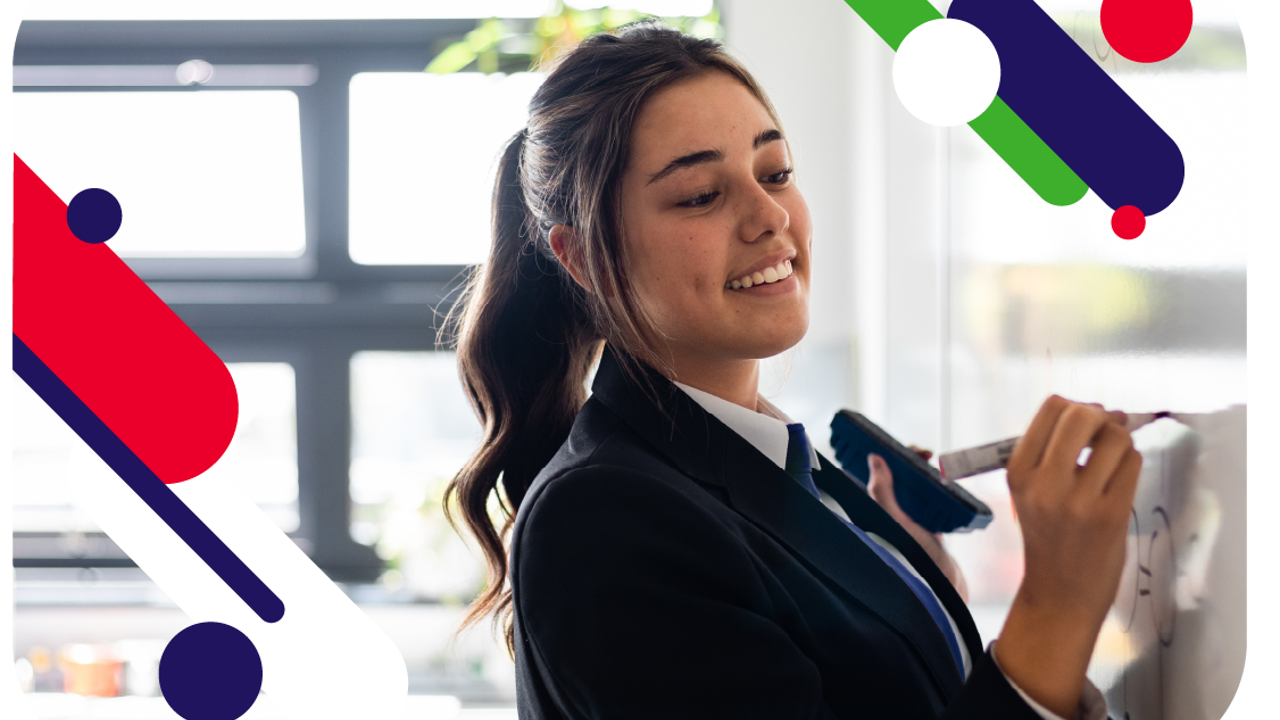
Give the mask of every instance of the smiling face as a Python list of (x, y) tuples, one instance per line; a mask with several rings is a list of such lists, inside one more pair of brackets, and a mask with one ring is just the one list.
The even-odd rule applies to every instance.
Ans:
[(748, 371), (754, 374), (758, 359), (775, 355), (797, 344), (808, 328), (811, 228), (808, 210), (792, 175), (789, 148), (767, 110), (746, 86), (725, 73), (715, 71), (674, 83), (652, 94), (638, 114), (632, 132), (629, 163), (621, 185), (621, 214), (628, 280), (662, 337), (652, 340), (672, 362), (677, 380), (711, 391), (717, 378)]

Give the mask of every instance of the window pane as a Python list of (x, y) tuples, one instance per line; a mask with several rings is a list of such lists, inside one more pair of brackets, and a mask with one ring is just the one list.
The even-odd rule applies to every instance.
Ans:
[(461, 389), (454, 352), (364, 352), (354, 355), (351, 365), (353, 439), (350, 490), (353, 503), (352, 538), (377, 548), (413, 596), (426, 599), (468, 598), (478, 590), (485, 574), (481, 554), (456, 534), (444, 518), (440, 502), (446, 485), (480, 443), (481, 428)]
[[(287, 363), (228, 363), (239, 397), (239, 417), (235, 435), (224, 456), (202, 476), (237, 487), (260, 506), (284, 532), (298, 528), (296, 438), (296, 410), (293, 368)], [(70, 492), (68, 475), (81, 470), (75, 459), (81, 440), (16, 374), (13, 378), (14, 477), (13, 490), (15, 532), (100, 532), (96, 524), (76, 504)]]
[(491, 195), (497, 158), (506, 141), (526, 123), (528, 103), (544, 75), (526, 72), (512, 75), (471, 73), (440, 75), (421, 73), (361, 73), (353, 77), (350, 88), (350, 256), (361, 264), (469, 264), (483, 262), (488, 252)]
[(277, 362), (227, 363), (235, 382), (240, 403), (238, 424), (232, 442), (220, 460), (201, 477), (237, 487), (256, 503), (285, 532), (295, 531), (299, 526), (295, 379), (292, 364)]
[(123, 220), (119, 233), (108, 242), (116, 253), (126, 257), (298, 257), (306, 249), (298, 99), (291, 90), (188, 92), (14, 92), (14, 141), (17, 155), (66, 203), (83, 189), (98, 187), (110, 191), (122, 205)]

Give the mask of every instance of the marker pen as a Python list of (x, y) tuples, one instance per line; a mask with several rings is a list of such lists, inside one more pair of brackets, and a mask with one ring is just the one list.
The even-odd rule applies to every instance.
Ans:
[[(1015, 446), (1022, 436), (1019, 436), (967, 449), (944, 453), (939, 458), (939, 466), (942, 477), (950, 481), (1006, 467)], [(1131, 414), (1127, 415), (1126, 428), (1131, 431), (1160, 418), (1175, 417), (1171, 412), (1162, 412)]]

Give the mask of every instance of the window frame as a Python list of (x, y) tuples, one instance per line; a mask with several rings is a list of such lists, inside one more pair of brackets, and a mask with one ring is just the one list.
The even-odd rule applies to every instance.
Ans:
[[(126, 263), (225, 361), (282, 361), (293, 365), (296, 384), (300, 529), (290, 535), (334, 581), (374, 582), (385, 566), (374, 550), (351, 539), (349, 479), (351, 440), (350, 359), (357, 352), (371, 350), (435, 351), (438, 330), (473, 265), (361, 265), (351, 260), (348, 248), (349, 151), (349, 86), (357, 72), (420, 72), (446, 42), (475, 28), (475, 20), (435, 19), (425, 20), (189, 21), (23, 21), (14, 48), (14, 65), (97, 65), (178, 64), (195, 58), (218, 64), (312, 64), (318, 69), (315, 83), (308, 86), (253, 86), (257, 89), (287, 89), (298, 95), (302, 149), (306, 249), (300, 258), (125, 258)], [(103, 551), (91, 556), (23, 555), (25, 533), (15, 533), (15, 568), (134, 566), (121, 552)], [(213, 92), (246, 88), (223, 85), (211, 87), (108, 87), (97, 86), (15, 87), (14, 92), (87, 91)]]

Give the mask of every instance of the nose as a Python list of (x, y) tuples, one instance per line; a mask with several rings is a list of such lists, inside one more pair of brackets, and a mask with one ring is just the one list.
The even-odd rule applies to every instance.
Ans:
[(786, 209), (779, 204), (773, 195), (757, 182), (753, 180), (749, 185), (747, 192), (741, 196), (740, 217), (740, 237), (745, 243), (783, 234), (789, 228), (790, 216)]

